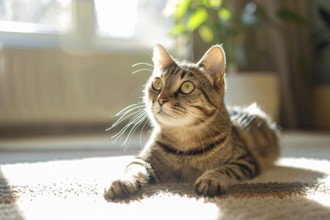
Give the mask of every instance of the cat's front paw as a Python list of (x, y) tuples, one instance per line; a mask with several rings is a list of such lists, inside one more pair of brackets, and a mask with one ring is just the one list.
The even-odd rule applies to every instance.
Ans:
[(139, 191), (141, 188), (141, 184), (139, 181), (135, 180), (114, 180), (108, 189), (105, 189), (104, 196), (104, 197), (107, 201), (111, 201), (117, 199), (122, 199), (127, 198)]
[(224, 193), (226, 187), (225, 186), (221, 180), (217, 178), (212, 176), (212, 175), (205, 174), (201, 176), (195, 181), (194, 189), (197, 194), (200, 195), (208, 197), (213, 197)]

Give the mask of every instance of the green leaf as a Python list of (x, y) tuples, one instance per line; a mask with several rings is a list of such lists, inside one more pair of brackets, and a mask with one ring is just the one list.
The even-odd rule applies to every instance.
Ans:
[(219, 11), (218, 10), (218, 15), (220, 19), (221, 20), (226, 21), (230, 19), (231, 18), (231, 14), (230, 10), (224, 7), (221, 7)]
[(196, 29), (204, 22), (208, 19), (208, 14), (205, 8), (199, 8), (201, 9), (197, 9), (190, 17), (187, 23), (187, 26), (188, 30), (193, 31)]
[(204, 42), (209, 43), (211, 43), (212, 42), (214, 38), (214, 34), (211, 28), (207, 25), (203, 25), (198, 29), (199, 33), (199, 34)]
[(188, 9), (191, 2), (191, 0), (178, 0), (178, 1), (176, 5), (174, 16), (176, 20), (178, 20), (182, 18), (186, 13)]
[(219, 8), (221, 6), (222, 2), (222, 0), (209, 0), (211, 7), (215, 8)]
[(210, 8), (218, 9), (221, 5), (223, 1), (224, 0), (204, 0), (200, 1), (205, 7)]
[(278, 14), (279, 18), (284, 19), (282, 20), (293, 22), (299, 24), (306, 25), (308, 24), (308, 20), (304, 17), (296, 13), (295, 12), (288, 9), (282, 9), (278, 11)]
[(184, 34), (186, 30), (184, 25), (180, 24), (175, 25), (171, 30), (170, 33), (171, 36), (178, 36)]

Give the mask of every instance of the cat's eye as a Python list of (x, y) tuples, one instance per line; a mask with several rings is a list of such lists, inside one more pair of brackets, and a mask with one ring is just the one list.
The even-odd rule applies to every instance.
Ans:
[(162, 80), (160, 78), (156, 78), (153, 82), (152, 84), (152, 88), (156, 91), (160, 91), (162, 89), (163, 85)]
[(195, 87), (193, 83), (189, 81), (187, 81), (183, 83), (182, 84), (180, 88), (181, 92), (185, 94), (188, 94), (194, 91)]

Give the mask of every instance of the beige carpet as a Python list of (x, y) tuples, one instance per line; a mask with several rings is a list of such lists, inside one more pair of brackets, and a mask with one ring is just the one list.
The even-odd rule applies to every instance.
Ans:
[(142, 219), (267, 219), (330, 219), (330, 162), (325, 160), (300, 159), (286, 158), (281, 159), (276, 167), (251, 181), (240, 184), (233, 188), (226, 194), (213, 199), (197, 198), (192, 189), (192, 185), (183, 183), (148, 186), (131, 200), (121, 201), (114, 203), (108, 203), (103, 198), (104, 187), (117, 175), (123, 166), (131, 157), (126, 157), (100, 158), (66, 161), (59, 161), (39, 163), (4, 165), (0, 166), (1, 177), (0, 182), (0, 219)]

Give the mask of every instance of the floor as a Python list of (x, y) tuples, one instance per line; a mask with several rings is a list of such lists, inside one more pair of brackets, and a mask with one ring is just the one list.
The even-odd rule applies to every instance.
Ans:
[[(139, 152), (147, 140), (147, 137), (139, 135), (137, 136), (133, 136), (130, 142), (126, 147), (121, 145), (122, 142), (113, 143), (113, 142), (108, 134), (102, 134), (98, 135), (71, 136), (59, 137), (49, 137), (9, 139), (0, 140), (0, 163), (5, 164), (35, 162), (58, 160), (65, 160), (96, 157), (103, 157), (123, 155), (133, 155)], [(323, 159), (330, 160), (330, 133), (305, 132), (292, 131), (288, 132), (283, 132), (281, 136), (282, 156), (285, 157), (299, 157)]]

